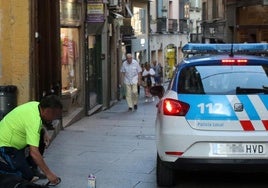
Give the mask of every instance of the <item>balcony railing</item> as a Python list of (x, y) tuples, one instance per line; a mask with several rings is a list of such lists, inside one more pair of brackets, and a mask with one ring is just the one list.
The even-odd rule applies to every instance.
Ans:
[(179, 32), (182, 33), (188, 33), (189, 32), (188, 23), (187, 25), (187, 20), (185, 19), (180, 19), (179, 22)]
[[(178, 20), (176, 19), (159, 18), (158, 18), (157, 21), (157, 33), (177, 33), (178, 31)], [(187, 25), (187, 22), (186, 23)]]
[(200, 32), (199, 34), (195, 33), (191, 33), (190, 36), (190, 42), (193, 43), (198, 43), (202, 42), (202, 35)]
[(178, 30), (178, 26), (177, 19), (168, 19), (168, 31), (171, 33), (176, 33)]
[(157, 33), (167, 33), (167, 18), (157, 18)]

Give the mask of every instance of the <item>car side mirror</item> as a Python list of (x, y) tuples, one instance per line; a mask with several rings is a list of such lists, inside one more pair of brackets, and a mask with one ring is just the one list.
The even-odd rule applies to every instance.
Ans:
[(156, 96), (160, 99), (163, 97), (165, 90), (163, 86), (159, 85), (160, 86), (154, 86), (150, 89), (150, 93), (154, 96)]

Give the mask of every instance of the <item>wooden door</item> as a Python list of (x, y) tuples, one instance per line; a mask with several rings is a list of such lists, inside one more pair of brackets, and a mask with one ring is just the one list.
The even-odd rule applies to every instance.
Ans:
[(61, 90), (61, 75), (60, 52), (60, 31), (59, 4), (59, 0), (31, 0), (31, 11), (32, 15), (31, 20), (31, 40), (32, 44), (31, 59), (32, 63), (31, 78), (32, 95), (31, 99), (40, 100), (43, 95), (52, 92), (53, 89), (55, 93), (60, 94)]

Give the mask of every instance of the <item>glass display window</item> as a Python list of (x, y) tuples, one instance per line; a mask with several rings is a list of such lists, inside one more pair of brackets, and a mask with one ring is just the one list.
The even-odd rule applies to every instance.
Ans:
[(62, 84), (61, 82), (62, 88), (62, 92), (69, 91), (67, 90), (72, 90), (78, 87), (78, 80), (77, 78), (79, 74), (78, 72), (79, 70), (79, 41), (79, 29), (77, 28), (61, 28), (61, 56), (62, 76)]

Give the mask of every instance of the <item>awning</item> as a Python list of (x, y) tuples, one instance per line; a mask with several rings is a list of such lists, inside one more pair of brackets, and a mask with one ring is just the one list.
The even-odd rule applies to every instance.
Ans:
[(128, 3), (127, 2), (125, 6), (128, 13), (131, 18), (133, 15), (132, 11), (131, 11)]
[(115, 18), (118, 18), (121, 19), (119, 18), (123, 19), (125, 17), (123, 15), (113, 12), (111, 13), (115, 15)]

